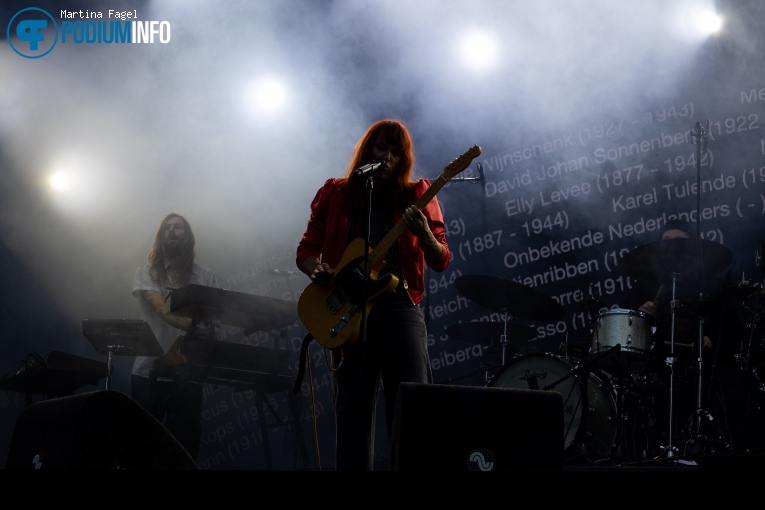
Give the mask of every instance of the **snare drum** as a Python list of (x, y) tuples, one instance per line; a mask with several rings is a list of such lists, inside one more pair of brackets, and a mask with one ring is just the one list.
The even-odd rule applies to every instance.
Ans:
[(621, 350), (616, 357), (626, 371), (639, 371), (645, 367), (652, 347), (655, 321), (651, 316), (643, 312), (627, 309), (615, 308), (599, 314), (596, 318), (592, 334), (592, 340), (590, 352), (591, 357), (619, 345)]
[[(578, 439), (588, 445), (590, 452), (607, 456), (616, 437), (616, 405), (615, 398), (598, 375), (591, 373), (587, 385), (587, 395), (584, 394), (582, 380), (574, 374), (572, 365), (560, 358), (550, 354), (528, 354), (517, 356), (499, 372), (489, 386), (508, 388), (543, 390), (547, 387), (563, 395), (564, 445), (566, 450)], [(589, 412), (583, 415), (584, 406)]]

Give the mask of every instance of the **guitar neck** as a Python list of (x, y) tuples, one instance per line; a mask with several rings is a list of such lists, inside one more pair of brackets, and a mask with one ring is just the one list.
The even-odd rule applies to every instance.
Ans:
[[(472, 160), (480, 154), (481, 150), (479, 146), (475, 145), (447, 166), (442, 173), (438, 176), (418, 199), (414, 205), (421, 211), (451, 178), (466, 168)], [(386, 254), (407, 226), (403, 216), (369, 254), (369, 268), (377, 268), (382, 263)]]

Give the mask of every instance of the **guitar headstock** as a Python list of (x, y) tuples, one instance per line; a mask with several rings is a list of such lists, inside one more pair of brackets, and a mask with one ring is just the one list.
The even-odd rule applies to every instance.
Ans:
[(448, 180), (450, 179), (468, 167), (474, 158), (481, 154), (481, 149), (478, 145), (474, 145), (451, 163), (443, 170), (442, 177)]

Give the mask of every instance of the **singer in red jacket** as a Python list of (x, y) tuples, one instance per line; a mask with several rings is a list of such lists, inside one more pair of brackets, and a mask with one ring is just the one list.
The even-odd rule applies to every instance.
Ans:
[[(392, 432), (395, 401), (399, 384), (403, 382), (433, 383), (427, 346), (427, 332), (423, 312), (417, 305), (423, 300), (425, 288), (425, 265), (440, 273), (449, 266), (451, 254), (447, 243), (443, 216), (435, 196), (420, 210), (415, 204), (431, 184), (426, 179), (412, 180), (415, 164), (413, 143), (409, 131), (400, 120), (384, 119), (370, 126), (355, 146), (343, 178), (329, 178), (314, 196), (306, 230), (297, 248), (296, 264), (315, 284), (329, 286), (351, 241), (366, 238), (368, 224), (370, 245), (374, 247), (402, 217), (406, 227), (385, 255), (385, 264), (378, 277), (391, 273), (398, 278), (398, 287), (375, 302), (358, 339), (332, 351), (336, 423), (336, 470), (364, 470), (387, 469), (386, 460), (375, 463), (375, 422), (378, 393), (383, 390), (388, 438)], [(366, 205), (371, 184), (371, 216)]]

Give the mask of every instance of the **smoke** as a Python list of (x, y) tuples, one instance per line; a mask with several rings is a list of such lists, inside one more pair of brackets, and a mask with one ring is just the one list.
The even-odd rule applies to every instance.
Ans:
[[(592, 2), (418, 1), (380, 0), (219, 2), (199, 0), (192, 2), (146, 2), (124, 7), (138, 10), (140, 19), (168, 20), (173, 27), (170, 45), (59, 45), (50, 55), (36, 61), (24, 59), (5, 48), (0, 54), (0, 153), (3, 170), (0, 234), (7, 245), (75, 320), (88, 317), (131, 318), (138, 312), (130, 292), (133, 270), (145, 261), (157, 224), (168, 211), (187, 215), (197, 236), (199, 261), (245, 290), (259, 287), (271, 266), (294, 270), (294, 248), (305, 226), (312, 196), (327, 177), (341, 174), (356, 140), (370, 123), (385, 115), (405, 119), (415, 132), (419, 175), (432, 178), (457, 156), (476, 143), (484, 147), (484, 157), (506, 153), (541, 134), (558, 134), (574, 123), (637, 112), (698, 83), (688, 80), (703, 44), (672, 25), (672, 18), (691, 9), (680, 2)], [(477, 75), (461, 68), (454, 56), (459, 33), (470, 26), (494, 30), (501, 40), (499, 66)], [(284, 78), (289, 99), (285, 109), (275, 113), (256, 113), (246, 107), (247, 84), (266, 74)], [(60, 165), (75, 174), (76, 185), (69, 195), (54, 195), (44, 186), (45, 175)]]

